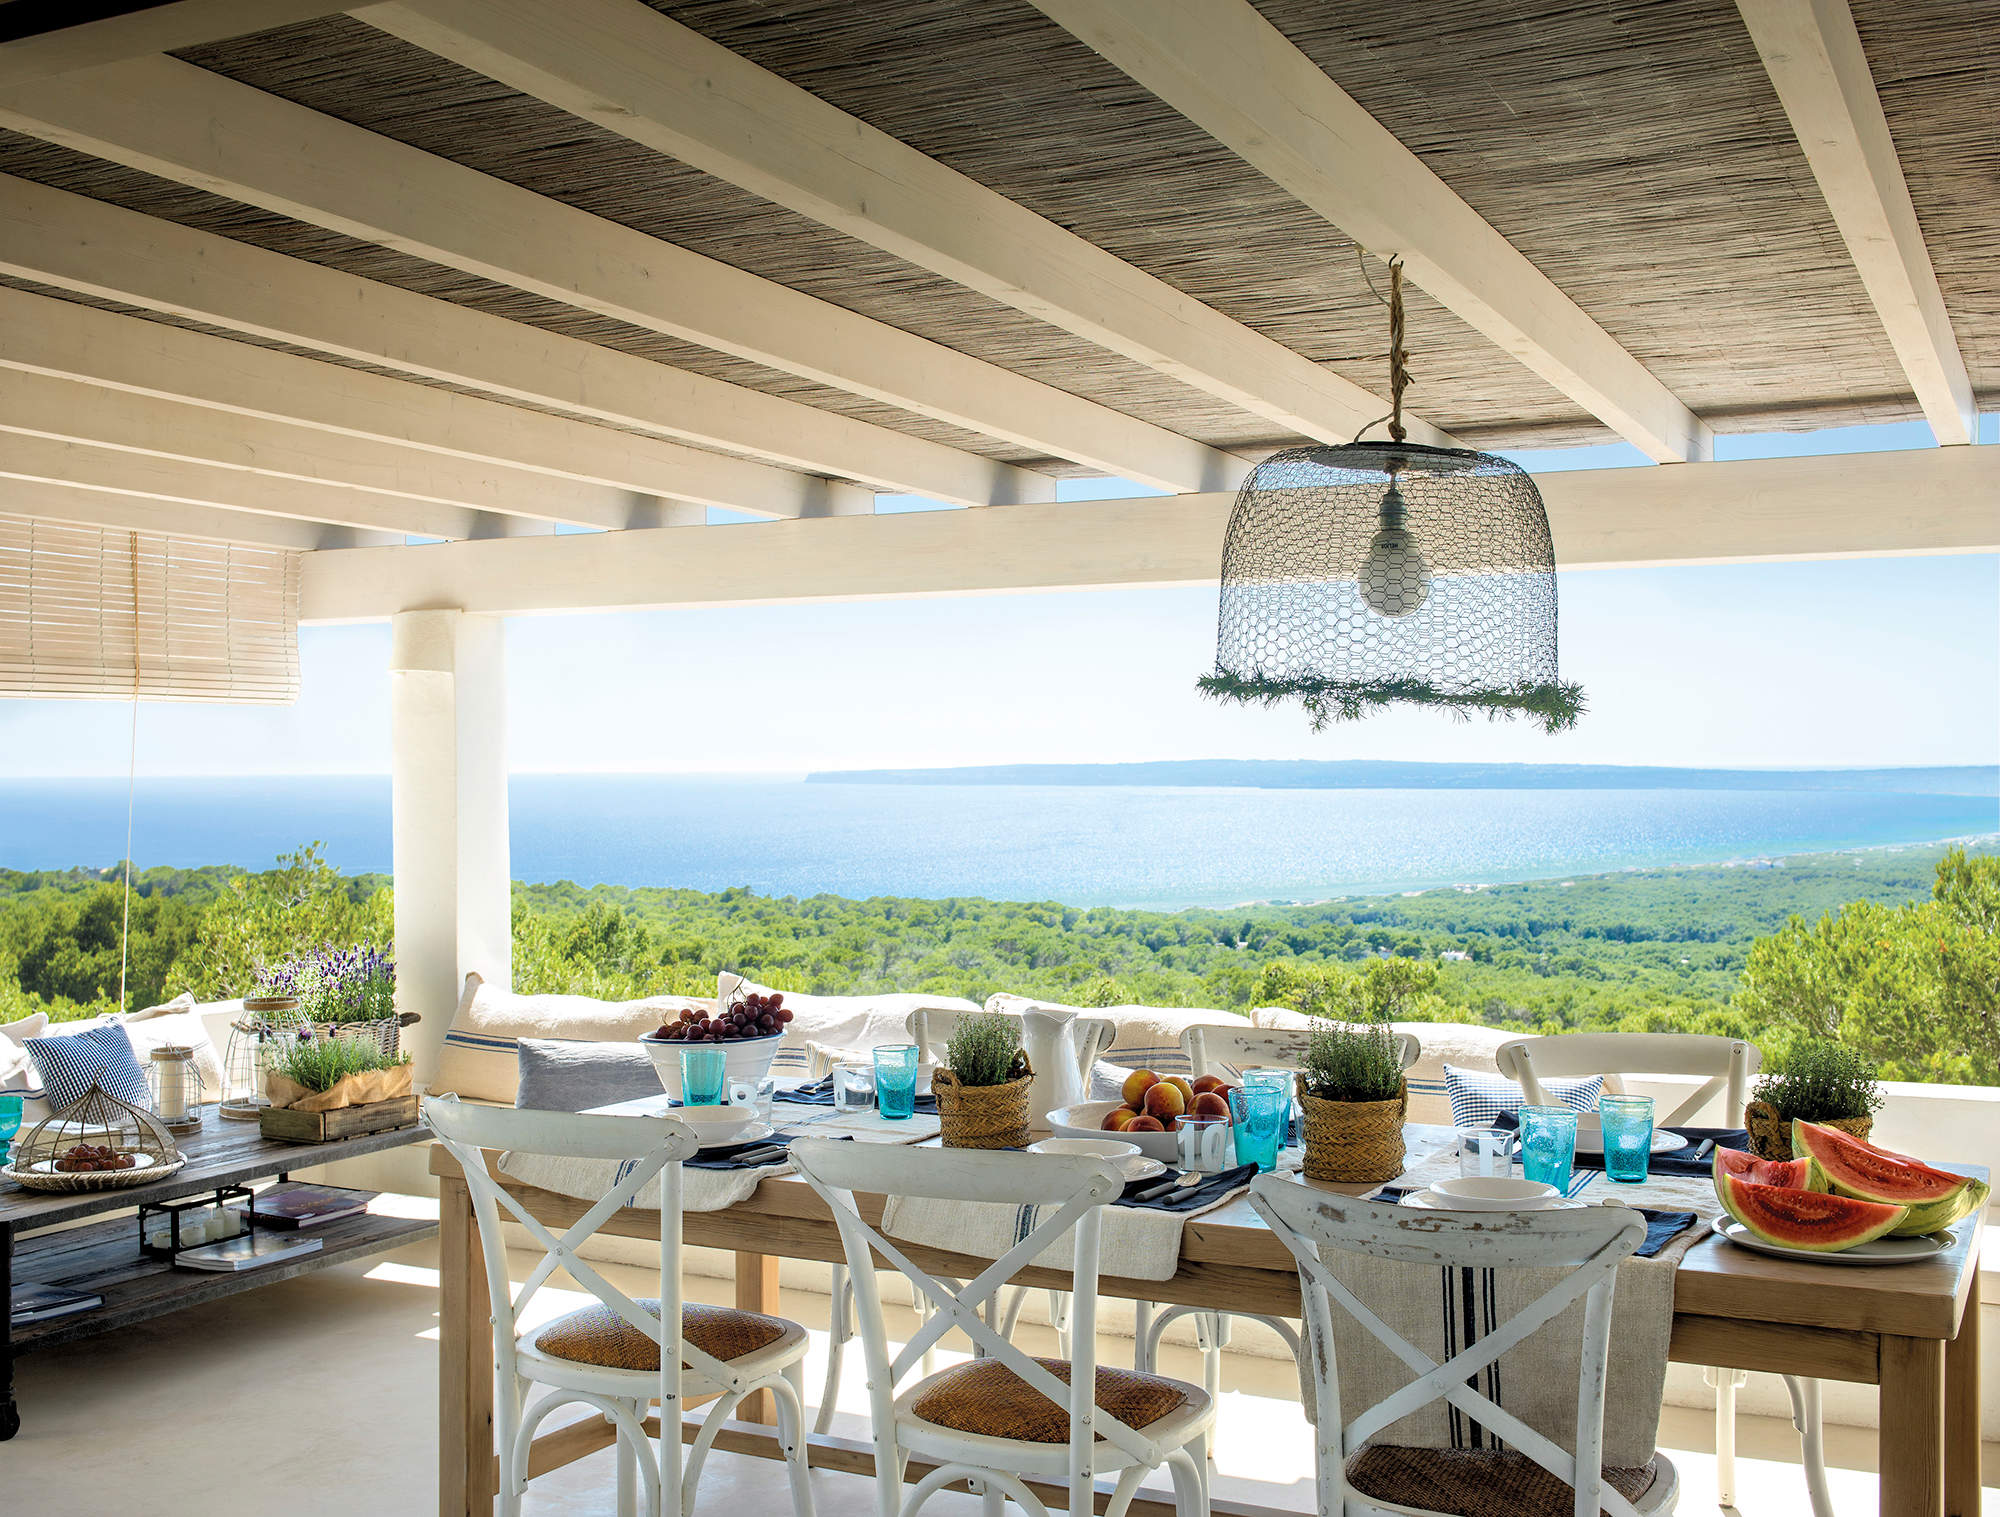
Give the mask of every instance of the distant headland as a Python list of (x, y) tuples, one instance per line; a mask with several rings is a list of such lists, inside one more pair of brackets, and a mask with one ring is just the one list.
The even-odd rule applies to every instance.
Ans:
[(1101, 764), (1028, 764), (917, 769), (878, 769), (810, 772), (808, 784), (1215, 787), (1275, 789), (1609, 789), (1852, 792), (2000, 797), (2000, 765), (1814, 769), (1715, 769), (1648, 766), (1220, 759)]

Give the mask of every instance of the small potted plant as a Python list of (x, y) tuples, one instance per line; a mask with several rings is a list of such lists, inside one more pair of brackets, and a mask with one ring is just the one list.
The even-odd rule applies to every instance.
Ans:
[(259, 1110), (259, 1119), (264, 1137), (295, 1142), (321, 1142), (409, 1125), (418, 1117), (409, 1056), (386, 1054), (372, 1038), (315, 1037), (305, 1028), (280, 1035), (269, 1059), (264, 1085), (271, 1104)]
[(258, 974), (255, 997), (246, 1000), (246, 1010), (261, 1011), (277, 1020), (295, 1017), (310, 1024), (320, 1038), (370, 1038), (377, 1042), (385, 1054), (393, 1057), (400, 1048), (400, 1029), (418, 1020), (416, 1013), (397, 1014), (394, 1004), (395, 970), (393, 960), (380, 950), (365, 946), (341, 947), (329, 944), (263, 967)]
[(1022, 1045), (1020, 1019), (996, 1013), (977, 1013), (960, 1019), (947, 1038), (945, 1066), (935, 1072), (932, 1083), (940, 1120), (941, 1140), (945, 1146), (986, 1149), (1020, 1148), (1029, 1141), (1029, 1097), (1034, 1073)]
[(1779, 1061), (1757, 1081), (1744, 1115), (1752, 1152), (1762, 1159), (1787, 1160), (1793, 1157), (1792, 1124), (1795, 1119), (1833, 1127), (1865, 1141), (1871, 1136), (1873, 1115), (1883, 1102), (1874, 1064), (1856, 1049), (1834, 1040), (1806, 1039), (1793, 1044)]
[(1393, 1179), (1403, 1171), (1405, 1152), (1403, 1130), (1407, 1094), (1397, 1037), (1386, 1024), (1349, 1024), (1316, 1017), (1297, 1073), (1305, 1151), (1303, 1169), (1306, 1178), (1346, 1183), (1380, 1183)]

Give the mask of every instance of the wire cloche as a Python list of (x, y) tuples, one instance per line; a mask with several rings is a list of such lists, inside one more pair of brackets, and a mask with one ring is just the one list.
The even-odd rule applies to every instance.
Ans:
[(187, 1161), (163, 1123), (153, 1113), (114, 1097), (93, 1084), (80, 1099), (36, 1125), (16, 1143), (10, 1165), (0, 1174), (29, 1190), (70, 1193), (123, 1188), (155, 1182), (176, 1173)]
[(1558, 678), (1556, 566), (1546, 512), (1530, 475), (1493, 453), (1408, 443), (1401, 410), (1407, 385), (1401, 260), (1390, 260), (1390, 367), (1389, 440), (1281, 451), (1254, 468), (1240, 489), (1229, 521), (1223, 556), (1216, 669), (1198, 683), (1212, 697), (1269, 704), (1296, 697), (1306, 706), (1315, 731), (1396, 701), (1445, 707), (1456, 714), (1533, 715), (1552, 733), (1573, 726), (1582, 710), (1582, 691)]

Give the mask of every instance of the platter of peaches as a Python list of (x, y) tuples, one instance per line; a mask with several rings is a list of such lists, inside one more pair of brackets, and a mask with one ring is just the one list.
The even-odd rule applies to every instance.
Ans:
[(1165, 1076), (1144, 1069), (1133, 1071), (1123, 1083), (1120, 1100), (1086, 1102), (1049, 1112), (1050, 1130), (1059, 1137), (1094, 1137), (1111, 1134), (1135, 1144), (1145, 1155), (1171, 1164), (1178, 1159), (1176, 1132), (1183, 1116), (1195, 1115), (1230, 1120), (1229, 1094), (1234, 1087), (1216, 1075), (1205, 1075), (1191, 1081), (1180, 1076)]

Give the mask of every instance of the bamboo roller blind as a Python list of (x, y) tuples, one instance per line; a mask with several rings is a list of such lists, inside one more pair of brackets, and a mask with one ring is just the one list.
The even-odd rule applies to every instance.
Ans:
[(199, 541), (0, 515), (0, 696), (99, 699), (290, 704), (299, 696), (297, 633), (300, 555), (294, 551)]

